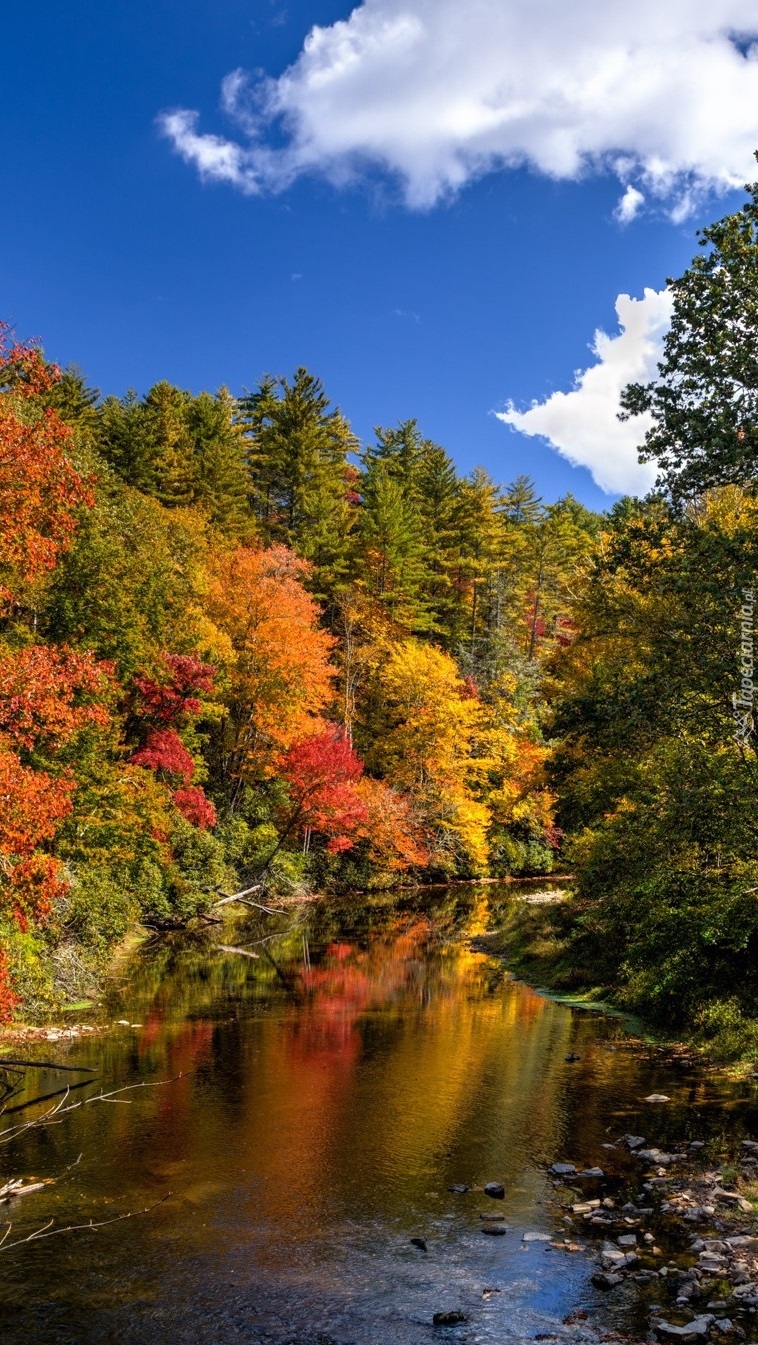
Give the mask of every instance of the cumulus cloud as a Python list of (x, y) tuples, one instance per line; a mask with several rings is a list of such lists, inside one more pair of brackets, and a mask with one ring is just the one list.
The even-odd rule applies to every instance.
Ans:
[(641, 206), (640, 195), (661, 201), (681, 218), (705, 191), (740, 187), (753, 171), (752, 152), (758, 143), (758, 13), (754, 0), (639, 0), (634, 6), (595, 0), (451, 0), (364, 0), (345, 20), (311, 30), (296, 61), (277, 78), (234, 71), (223, 82), (222, 109), (236, 127), (231, 138), (199, 130), (197, 114), (184, 108), (162, 114), (158, 122), (178, 153), (208, 181), (223, 181), (249, 194), (284, 188), (302, 173), (321, 173), (339, 185), (378, 168), (398, 178), (408, 206), (427, 208), (485, 172), (522, 165), (557, 179), (575, 179), (588, 172), (613, 171), (626, 188), (618, 215), (628, 221)]
[(654, 377), (671, 317), (673, 297), (669, 290), (646, 289), (640, 301), (623, 294), (615, 300), (620, 332), (615, 337), (597, 330), (591, 348), (598, 362), (576, 373), (572, 391), (560, 391), (520, 412), (511, 402), (497, 417), (523, 434), (543, 438), (573, 465), (587, 467), (598, 485), (608, 493), (643, 494), (653, 486), (657, 471), (652, 464), (639, 465), (636, 454), (652, 421), (645, 415), (623, 422), (618, 420), (621, 391), (631, 381), (645, 382)]

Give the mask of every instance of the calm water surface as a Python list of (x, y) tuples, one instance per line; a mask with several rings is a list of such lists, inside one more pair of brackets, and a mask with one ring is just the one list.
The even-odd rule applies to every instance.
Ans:
[[(149, 946), (106, 1007), (109, 1020), (130, 1019), (107, 1035), (42, 1045), (36, 1054), (96, 1067), (97, 1079), (76, 1097), (137, 1082), (175, 1081), (87, 1105), (0, 1148), (0, 1183), (12, 1177), (57, 1179), (14, 1206), (14, 1239), (54, 1218), (57, 1225), (102, 1220), (170, 1198), (149, 1214), (91, 1232), (70, 1233), (4, 1252), (0, 1258), (2, 1340), (10, 1345), (175, 1342), (333, 1342), (372, 1345), (439, 1340), (432, 1313), (457, 1308), (468, 1318), (444, 1338), (509, 1342), (565, 1330), (561, 1319), (577, 1306), (609, 1313), (591, 1284), (592, 1257), (522, 1240), (524, 1232), (572, 1236), (562, 1207), (577, 1196), (554, 1186), (545, 1169), (555, 1160), (605, 1168), (611, 1190), (631, 1177), (620, 1154), (601, 1147), (631, 1130), (656, 1143), (715, 1135), (728, 1125), (745, 1134), (758, 1127), (753, 1088), (734, 1089), (699, 1072), (677, 1070), (636, 1042), (620, 1019), (561, 1005), (510, 979), (498, 961), (471, 950), (470, 939), (487, 928), (507, 889), (490, 886), (380, 899), (358, 913), (349, 901), (280, 921), (280, 934), (260, 945), (272, 921)], [(481, 1188), (488, 1180), (505, 1182), (505, 1201), (447, 1191), (454, 1182)], [(613, 1295), (617, 1325), (634, 1324), (636, 1289)], [(483, 1236), (480, 1213), (506, 1216), (506, 1236)], [(60, 1087), (61, 1075), (34, 1074), (35, 1095)], [(652, 1091), (670, 1094), (670, 1107), (653, 1109), (641, 1100)], [(256, 958), (216, 950), (220, 938), (245, 946)], [(6, 1125), (38, 1114), (40, 1107), (2, 1118)], [(427, 1240), (426, 1254), (410, 1243), (414, 1235)]]

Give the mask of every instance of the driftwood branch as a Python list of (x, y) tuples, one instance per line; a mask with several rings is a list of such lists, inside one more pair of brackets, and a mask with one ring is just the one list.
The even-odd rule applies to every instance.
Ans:
[(222, 894), (221, 898), (213, 904), (213, 910), (228, 904), (236, 902), (264, 912), (273, 915), (281, 913), (282, 908), (275, 909), (250, 899), (250, 894), (263, 888), (260, 882), (250, 887), (233, 894)]
[(105, 1220), (97, 1221), (91, 1219), (83, 1224), (53, 1228), (53, 1218), (38, 1229), (26, 1236), (10, 1242), (7, 1241), (13, 1227), (12, 1223), (8, 1224), (5, 1233), (0, 1241), (0, 1250), (7, 1251), (25, 1244), (62, 1234), (76, 1231), (95, 1230), (152, 1212), (170, 1198), (170, 1192), (153, 1204), (142, 1209), (125, 1213)]
[(225, 953), (238, 954), (249, 958), (256, 959), (260, 959), (260, 954), (241, 947), (219, 944), (214, 946), (217, 951), (221, 951)]
[(74, 1102), (68, 1102), (71, 1089), (66, 1089), (58, 1103), (40, 1116), (29, 1121), (8, 1127), (0, 1133), (0, 1144), (8, 1143), (20, 1134), (33, 1129), (61, 1123), (63, 1117), (71, 1111), (95, 1102), (120, 1102), (130, 1106), (131, 1099), (122, 1098), (121, 1094), (147, 1088), (154, 1088), (166, 1086), (180, 1079), (187, 1072), (180, 1072), (176, 1077), (152, 1082), (146, 1081), (121, 1087), (107, 1093), (101, 1092)]

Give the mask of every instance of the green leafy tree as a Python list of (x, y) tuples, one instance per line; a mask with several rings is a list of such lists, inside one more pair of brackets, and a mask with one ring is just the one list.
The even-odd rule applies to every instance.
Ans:
[(646, 434), (641, 460), (658, 462), (658, 484), (677, 501), (691, 498), (712, 487), (732, 483), (753, 485), (758, 475), (758, 350), (754, 336), (758, 327), (758, 184), (753, 185), (744, 207), (699, 232), (702, 251), (680, 278), (668, 281), (673, 294), (673, 315), (656, 378), (648, 384), (630, 384), (622, 398), (625, 418), (645, 414), (652, 416), (652, 426)]

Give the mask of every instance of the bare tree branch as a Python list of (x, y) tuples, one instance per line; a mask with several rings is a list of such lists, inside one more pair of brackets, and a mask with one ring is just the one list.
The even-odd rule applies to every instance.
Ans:
[(50, 1219), (47, 1223), (27, 1236), (18, 1239), (12, 1242), (6, 1242), (13, 1226), (10, 1222), (0, 1243), (0, 1250), (7, 1251), (22, 1245), (57, 1235), (76, 1231), (95, 1230), (142, 1215), (149, 1213), (167, 1201), (171, 1195), (170, 1191), (153, 1204), (136, 1211), (132, 1211), (101, 1221), (90, 1220), (86, 1223), (56, 1228), (52, 1227), (54, 1220)]
[(18, 1135), (32, 1129), (60, 1123), (64, 1116), (74, 1110), (94, 1102), (107, 1102), (116, 1100), (129, 1103), (132, 1099), (122, 1099), (117, 1095), (146, 1088), (155, 1088), (169, 1085), (185, 1075), (185, 1070), (172, 1078), (158, 1081), (143, 1081), (139, 1083), (124, 1086), (106, 1093), (101, 1092), (66, 1105), (71, 1089), (66, 1089), (59, 1102), (38, 1118), (8, 1128), (0, 1132), (0, 1144), (8, 1143)]

